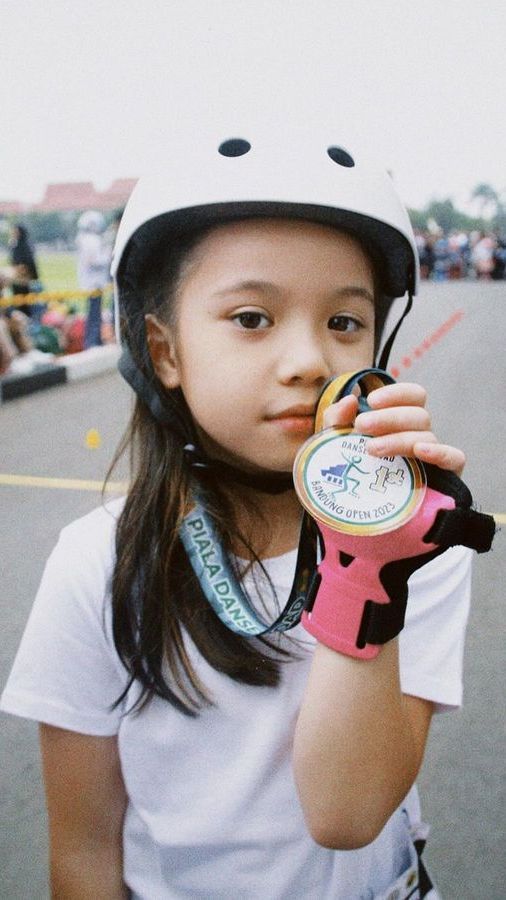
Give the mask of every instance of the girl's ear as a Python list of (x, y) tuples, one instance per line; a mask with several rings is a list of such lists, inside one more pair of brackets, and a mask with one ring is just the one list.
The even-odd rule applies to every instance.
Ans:
[(157, 377), (164, 386), (171, 389), (179, 387), (180, 383), (179, 370), (176, 357), (174, 336), (171, 328), (163, 324), (152, 314), (145, 314), (145, 324), (149, 354)]

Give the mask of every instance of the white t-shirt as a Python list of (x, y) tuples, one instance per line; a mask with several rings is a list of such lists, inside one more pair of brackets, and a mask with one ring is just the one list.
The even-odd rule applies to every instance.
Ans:
[[(314, 640), (299, 626), (290, 633), (299, 640), (299, 659), (285, 663), (280, 685), (276, 688), (241, 685), (213, 670), (187, 640), (192, 662), (215, 702), (195, 719), (185, 716), (157, 697), (139, 715), (122, 714), (138, 694), (133, 686), (123, 709), (110, 710), (128, 680), (112, 642), (108, 586), (114, 563), (114, 531), (122, 501), (115, 501), (66, 526), (49, 560), (9, 679), (1, 700), (2, 710), (74, 731), (96, 735), (118, 735), (122, 771), (129, 800), (124, 826), (124, 876), (134, 898), (145, 900), (178, 900), (182, 898), (220, 900), (355, 900), (387, 896), (393, 887), (399, 887), (399, 897), (409, 896), (405, 883), (416, 864), (411, 832), (421, 817), (415, 788), (372, 844), (357, 851), (332, 851), (319, 846), (307, 834), (292, 775), (291, 750), (295, 723), (310, 664)], [(400, 637), (401, 679), (404, 692), (433, 700), (440, 709), (460, 705), (463, 646), (470, 591), (470, 552), (456, 547), (428, 564), (411, 578), (407, 622)], [(282, 603), (291, 585), (296, 552), (267, 561), (266, 565)]]

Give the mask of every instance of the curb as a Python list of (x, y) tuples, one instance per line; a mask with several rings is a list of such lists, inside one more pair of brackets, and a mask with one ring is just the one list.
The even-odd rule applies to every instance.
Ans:
[(0, 405), (4, 403), (56, 385), (90, 378), (116, 368), (120, 354), (120, 348), (116, 343), (103, 346), (95, 347), (78, 353), (60, 357), (52, 363), (44, 364), (37, 366), (29, 373), (21, 375), (7, 375), (0, 379)]

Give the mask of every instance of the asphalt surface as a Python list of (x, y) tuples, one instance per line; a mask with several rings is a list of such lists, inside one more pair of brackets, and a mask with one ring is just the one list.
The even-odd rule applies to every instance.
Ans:
[[(436, 717), (419, 783), (425, 818), (433, 825), (426, 858), (444, 900), (501, 900), (506, 896), (505, 697), (503, 620), (505, 572), (505, 527), (496, 537), (493, 553), (476, 558), (473, 609), (467, 641), (465, 706), (462, 712)], [(503, 461), (506, 432), (504, 411), (506, 308), (506, 283), (426, 285), (398, 339), (391, 363), (400, 367), (399, 379), (420, 381), (428, 388), (436, 430), (444, 441), (464, 447), (469, 459), (465, 477), (479, 506), (485, 511), (506, 515), (506, 481)], [(111, 373), (86, 382), (64, 385), (0, 407), (0, 473), (87, 479), (102, 479), (128, 418), (130, 395), (117, 374)], [(61, 529), (68, 522), (86, 513), (100, 502), (99, 493), (0, 485), (0, 515), (2, 539), (0, 685), (5, 682), (47, 557)], [(33, 723), (2, 715), (0, 738), (0, 896), (6, 900), (42, 900), (47, 899), (46, 826), (37, 747), (37, 729)], [(418, 358), (412, 351), (460, 309), (464, 315)], [(99, 430), (101, 448), (88, 449), (85, 438), (89, 429)], [(116, 476), (125, 477), (127, 467), (123, 463)]]

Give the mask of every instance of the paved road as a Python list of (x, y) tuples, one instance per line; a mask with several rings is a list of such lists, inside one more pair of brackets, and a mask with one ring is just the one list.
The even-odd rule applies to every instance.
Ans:
[[(463, 712), (436, 718), (420, 782), (426, 818), (434, 824), (427, 857), (445, 900), (501, 900), (505, 895), (505, 763), (506, 755), (503, 615), (505, 575), (505, 529), (496, 538), (494, 553), (477, 559), (473, 610), (466, 656), (466, 703)], [(451, 284), (425, 287), (397, 345), (391, 363), (400, 365), (402, 378), (418, 379), (429, 388), (436, 427), (445, 440), (464, 447), (469, 457), (466, 479), (483, 510), (506, 514), (506, 482), (503, 465), (503, 449), (506, 444), (506, 422), (504, 414), (506, 307), (505, 285)], [(64, 386), (11, 403), (0, 409), (0, 472), (47, 476), (98, 479), (104, 475), (128, 416), (130, 394), (117, 375), (110, 374), (85, 383)], [(63, 525), (90, 510), (100, 501), (97, 493), (0, 486), (2, 545), (0, 684), (5, 680), (47, 556)], [(35, 726), (3, 715), (0, 739), (1, 818), (0, 823), (0, 896), (9, 900), (46, 900), (46, 840)], [(418, 360), (412, 351), (459, 309), (463, 317)], [(92, 451), (85, 446), (86, 431), (98, 428), (103, 446)]]

